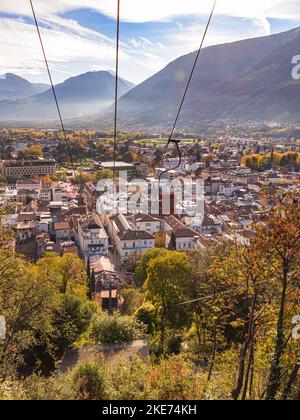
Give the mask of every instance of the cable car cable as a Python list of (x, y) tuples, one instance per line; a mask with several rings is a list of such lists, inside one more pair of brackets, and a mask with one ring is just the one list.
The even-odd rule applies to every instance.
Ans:
[(52, 77), (51, 72), (46, 53), (41, 33), (39, 25), (32, 0), (29, 0), (31, 6), (33, 17), (37, 31), (43, 55), (44, 60), (48, 75), (54, 99), (58, 114), (61, 127), (63, 133), (64, 139), (66, 145), (74, 175), (75, 182), (76, 182), (79, 189), (80, 189), (76, 174), (73, 157), (71, 151), (70, 145), (65, 128), (59, 103)]
[(115, 94), (114, 115), (114, 150), (113, 154), (114, 164), (114, 174), (115, 172), (116, 161), (117, 153), (117, 128), (118, 106), (118, 98), (119, 68), (119, 54), (120, 32), (120, 0), (118, 0), (117, 7), (117, 23), (116, 44), (116, 61), (115, 82)]
[(159, 181), (163, 175), (167, 173), (180, 167), (182, 160), (182, 154), (179, 146), (180, 140), (172, 139), (180, 116), (187, 94), (194, 74), (201, 52), (202, 52), (204, 43), (214, 14), (217, 3), (217, 0), (214, 0), (213, 6), (206, 25), (204, 33), (202, 37), (200, 45), (196, 55), (190, 75), (186, 85), (184, 93), (181, 101), (179, 107), (169, 138), (167, 144), (166, 151), (164, 152), (163, 161), (166, 154), (167, 154), (168, 148), (171, 143), (174, 143), (177, 149), (179, 158), (179, 162), (177, 166), (171, 169), (166, 170), (159, 175)]

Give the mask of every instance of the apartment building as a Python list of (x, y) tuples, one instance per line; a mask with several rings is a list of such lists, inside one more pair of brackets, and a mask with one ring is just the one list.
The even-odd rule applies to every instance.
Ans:
[(137, 230), (134, 225), (129, 223), (129, 222), (124, 215), (119, 214), (114, 216), (110, 217), (108, 227), (110, 236), (116, 248), (116, 250), (120, 258), (123, 263), (127, 260), (133, 257), (137, 257), (148, 249), (155, 247), (155, 239), (153, 235), (146, 231), (142, 230)]
[(144, 231), (149, 233), (153, 235), (161, 230), (161, 223), (160, 219), (152, 216), (148, 214), (139, 214), (135, 216), (134, 221), (136, 228), (140, 231)]
[(199, 247), (199, 243), (198, 243), (200, 236), (198, 233), (193, 230), (188, 228), (179, 220), (175, 216), (171, 215), (169, 216), (163, 216), (162, 219), (163, 228), (167, 233), (167, 243), (169, 248), (178, 251), (186, 251), (194, 249)]
[(78, 241), (81, 252), (83, 256), (86, 260), (90, 257), (97, 255), (106, 255), (108, 252), (108, 236), (99, 218), (96, 214), (88, 215), (89, 216), (82, 217), (78, 220), (77, 231)]
[(54, 224), (54, 229), (56, 240), (56, 241), (65, 240), (70, 240), (71, 238), (71, 230), (70, 225), (68, 222), (64, 221), (65, 222), (59, 222)]
[(103, 191), (100, 191), (98, 190), (96, 185), (91, 182), (89, 182), (85, 184), (84, 189), (84, 196), (87, 207), (91, 210), (96, 210), (97, 202), (98, 198), (103, 194)]
[(54, 160), (36, 159), (31, 160), (9, 160), (1, 161), (0, 166), (0, 173), (5, 176), (9, 177), (18, 178), (37, 176), (42, 176), (51, 175), (55, 174), (56, 170), (56, 163)]

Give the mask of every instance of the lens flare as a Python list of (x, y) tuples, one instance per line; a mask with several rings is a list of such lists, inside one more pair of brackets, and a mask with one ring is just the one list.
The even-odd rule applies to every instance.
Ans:
[(175, 80), (178, 82), (182, 82), (184, 81), (186, 77), (186, 73), (184, 69), (179, 69), (175, 74)]

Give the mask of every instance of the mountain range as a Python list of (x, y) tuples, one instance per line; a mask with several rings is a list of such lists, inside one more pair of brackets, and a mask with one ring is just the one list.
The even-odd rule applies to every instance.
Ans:
[[(197, 131), (206, 122), (247, 120), (258, 121), (276, 121), (281, 122), (300, 121), (300, 81), (292, 79), (292, 58), (300, 53), (300, 27), (284, 33), (205, 48), (202, 52), (188, 92), (178, 124), (178, 128)], [(125, 94), (119, 101), (119, 114), (120, 124), (129, 129), (136, 127), (144, 127), (158, 129), (170, 129), (175, 118), (195, 57), (195, 52), (179, 58), (167, 66), (161, 71)]]
[[(292, 58), (300, 53), (300, 27), (289, 31), (273, 35), (208, 47), (202, 50), (178, 123), (178, 129), (196, 131), (207, 123), (230, 122), (243, 120), (261, 122), (271, 121), (286, 122), (300, 122), (300, 81), (292, 78)], [(119, 127), (125, 129), (137, 129), (160, 130), (170, 129), (173, 122), (197, 52), (193, 52), (177, 59), (169, 64), (165, 68), (135, 87), (129, 82), (120, 79), (119, 120)], [(113, 115), (113, 107), (114, 75), (109, 72), (91, 72), (69, 79), (56, 87), (64, 117), (69, 118), (68, 126), (73, 127), (108, 128)], [(0, 120), (52, 119), (56, 117), (51, 90), (24, 99), (12, 101), (0, 101)]]
[(49, 85), (40, 83), (31, 83), (25, 79), (14, 74), (10, 73), (5, 74), (0, 76), (0, 100), (8, 100), (23, 99), (43, 92), (49, 89)]
[[(111, 105), (114, 101), (115, 87), (115, 76), (113, 72), (107, 71), (98, 71), (96, 72), (89, 72), (68, 79), (62, 83), (56, 85), (55, 88), (60, 107), (64, 118), (70, 118), (98, 112), (104, 107)], [(54, 101), (52, 89), (47, 86), (41, 93), (31, 94), (30, 91), (26, 98), (18, 99), (16, 95), (10, 99), (0, 101), (0, 120), (6, 120), (22, 121), (31, 120), (49, 120), (57, 118), (57, 112)], [(119, 95), (121, 96), (136, 85), (121, 78), (119, 80)], [(18, 82), (20, 78), (14, 75), (9, 76)], [(30, 86), (36, 86), (28, 82), (27, 82)], [(19, 89), (15, 83), (15, 90)]]

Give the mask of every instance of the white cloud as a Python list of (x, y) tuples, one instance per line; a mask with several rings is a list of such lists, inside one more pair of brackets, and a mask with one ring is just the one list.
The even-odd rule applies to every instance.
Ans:
[(258, 35), (271, 35), (271, 27), (270, 23), (266, 17), (262, 16), (258, 16), (250, 19), (255, 28), (256, 26), (258, 30)]
[[(73, 20), (66, 20), (52, 15), (50, 19), (39, 19), (42, 24), (41, 31), (51, 69), (53, 71), (55, 83), (59, 83), (67, 78), (89, 70), (112, 69), (115, 65), (115, 40), (99, 33), (83, 27)], [(5, 41), (0, 42), (0, 74), (8, 72), (14, 72), (33, 81), (41, 81), (48, 82), (41, 50), (35, 26), (20, 19), (0, 18), (0, 38)], [(122, 76), (133, 81), (141, 81), (141, 75), (149, 76), (163, 65), (160, 58), (145, 51), (133, 51), (130, 46), (123, 43), (120, 56)], [(150, 42), (145, 39), (140, 40), (142, 46), (150, 46)]]
[[(84, 39), (80, 33), (69, 32), (67, 28), (62, 29), (60, 26), (52, 25), (50, 29), (42, 29), (44, 41), (49, 61), (52, 65), (63, 71), (64, 65), (71, 62), (84, 61), (94, 61), (96, 57), (99, 57), (100, 63), (111, 66), (114, 60), (115, 53), (113, 44), (104, 39), (98, 34), (88, 34)], [(22, 72), (29, 73), (32, 68), (35, 73), (44, 68), (44, 64), (42, 55), (36, 32), (35, 27), (27, 23), (21, 21), (4, 18), (0, 18), (0, 33), (1, 39), (6, 41), (0, 43), (0, 54), (1, 58), (0, 67), (0, 74), (9, 69), (16, 69)]]
[[(212, 0), (121, 0), (121, 20), (131, 22), (174, 21), (174, 30), (162, 32), (161, 39), (140, 33), (129, 39), (126, 44), (122, 39), (121, 50), (121, 75), (135, 82), (139, 82), (159, 70), (170, 61), (178, 56), (189, 52), (197, 48), (203, 31), (203, 25), (212, 6)], [(38, 18), (43, 25), (42, 32), (50, 64), (54, 71), (55, 81), (61, 81), (70, 76), (93, 69), (112, 69), (115, 64), (115, 40), (105, 35), (82, 26), (76, 20), (63, 18), (62, 13), (72, 10), (86, 8), (98, 11), (110, 17), (116, 17), (116, 0), (33, 0)], [(14, 15), (10, 18), (0, 18), (0, 36), (2, 41), (0, 45), (0, 74), (10, 70), (24, 76), (28, 75), (35, 81), (46, 81), (43, 59), (34, 26), (24, 21), (23, 17), (32, 17), (29, 0), (0, 0), (0, 11)], [(219, 28), (214, 20), (207, 37), (206, 45), (237, 40), (243, 38), (270, 34), (269, 18), (278, 17), (292, 19), (300, 19), (299, 0), (218, 0), (216, 14), (220, 17), (228, 16), (242, 18), (240, 24)], [(189, 16), (193, 18), (190, 24), (180, 22), (180, 18)], [(243, 26), (245, 19), (249, 24)]]
[(152, 47), (156, 45), (155, 44), (145, 37), (141, 36), (140, 39), (143, 41), (144, 45)]
[[(124, 0), (121, 3), (121, 14), (123, 20), (134, 22), (147, 22), (152, 21), (165, 20), (189, 14), (196, 16), (207, 14), (211, 8), (212, 4), (212, 0), (188, 0), (184, 1), (180, 0), (154, 0), (148, 1), (144, 0)], [(299, 0), (252, 0), (248, 1), (234, 0), (219, 0), (217, 6), (216, 13), (233, 16), (244, 17), (267, 17), (292, 18), (300, 17)], [(90, 8), (101, 12), (109, 16), (114, 17), (116, 13), (116, 0), (33, 0), (37, 11), (41, 15), (49, 16), (51, 14), (55, 14), (82, 8)], [(19, 0), (1, 0), (0, 7), (0, 11), (10, 13), (26, 15), (31, 15), (29, 1)]]

